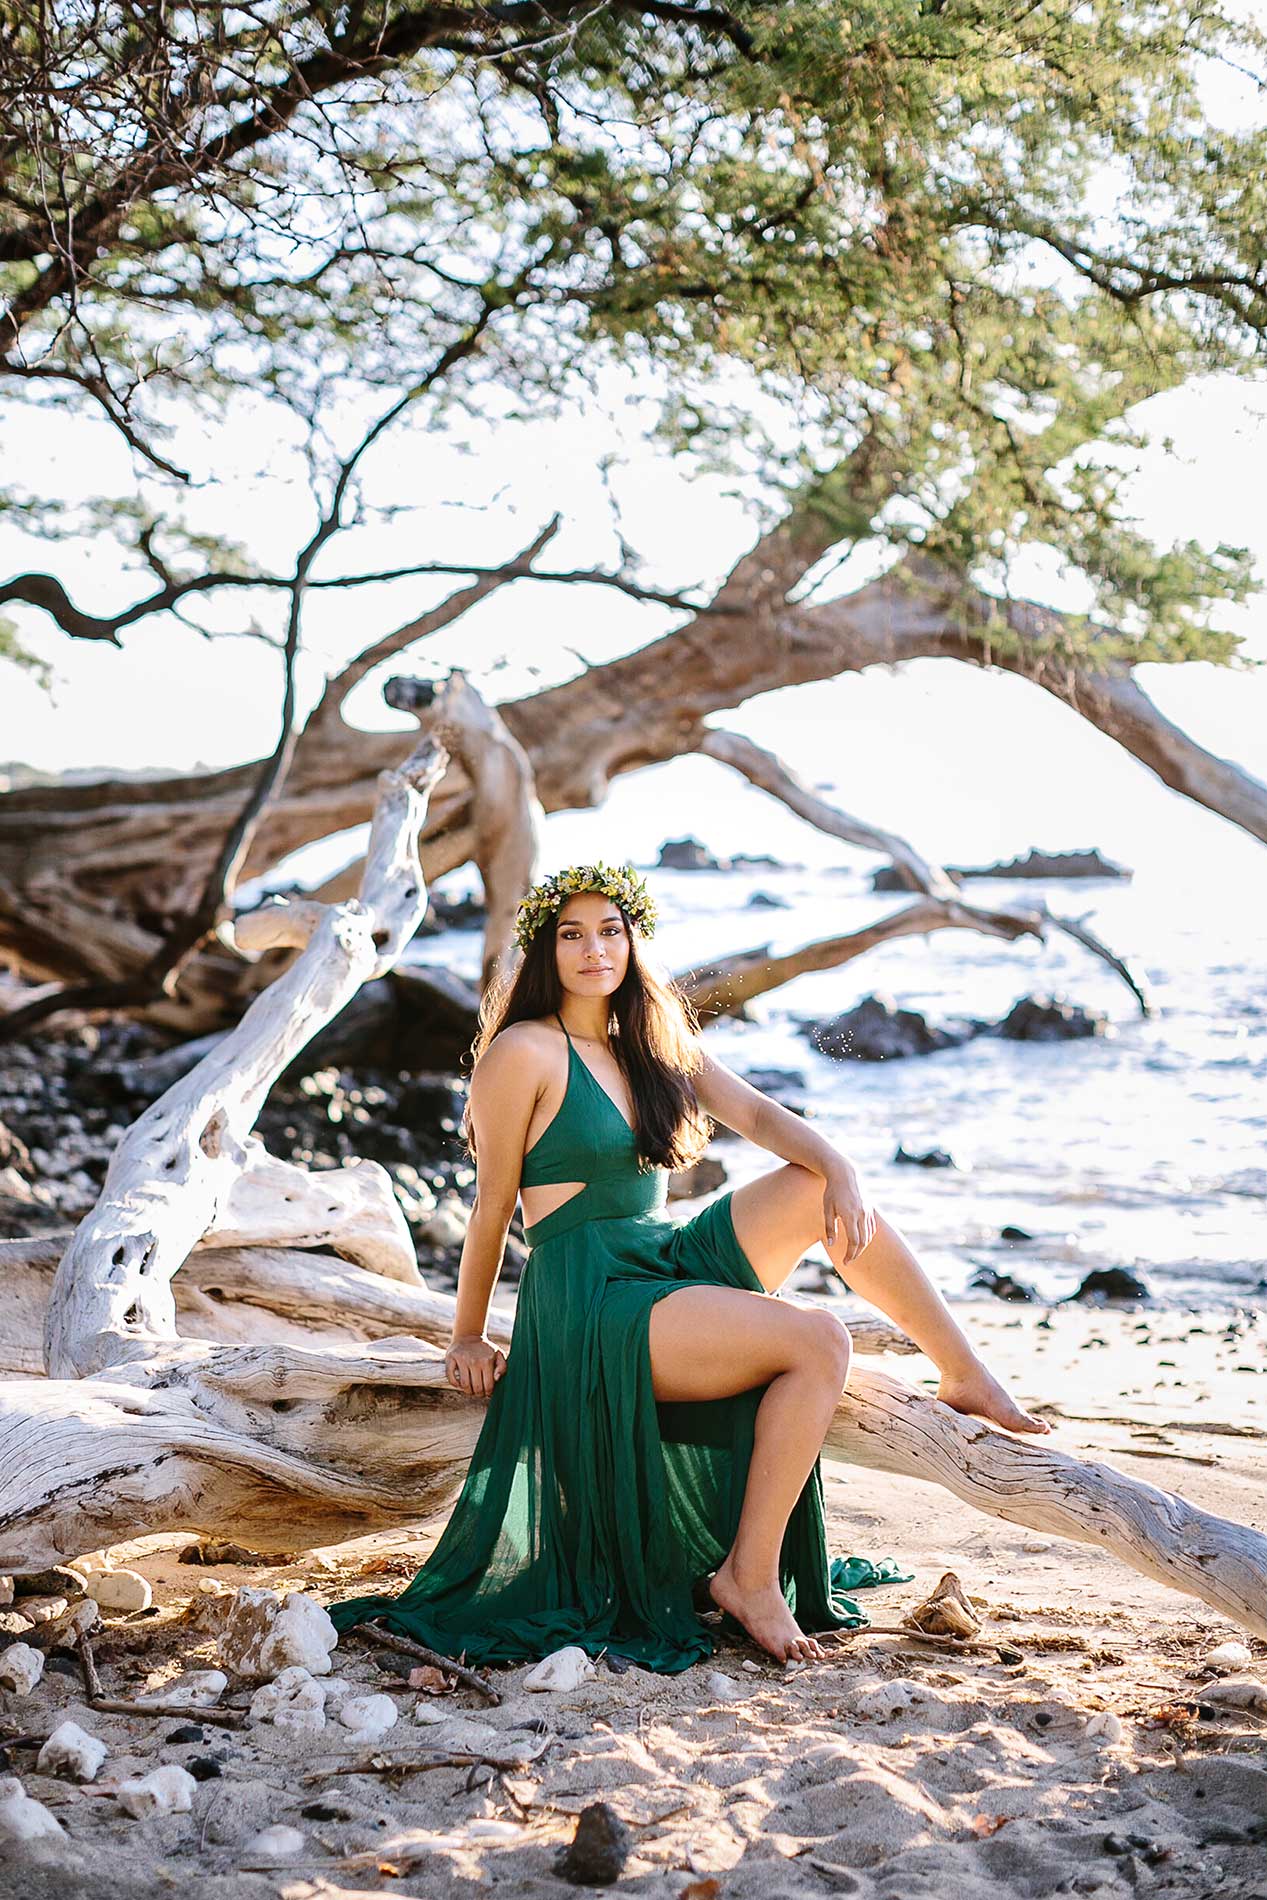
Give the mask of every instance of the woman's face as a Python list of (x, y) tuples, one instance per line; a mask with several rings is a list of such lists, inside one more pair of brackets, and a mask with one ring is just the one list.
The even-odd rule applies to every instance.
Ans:
[(568, 899), (559, 911), (555, 929), (556, 967), (564, 990), (580, 995), (603, 996), (613, 994), (625, 977), (629, 960), (629, 943), (623, 916), (616, 904), (600, 893), (582, 893)]

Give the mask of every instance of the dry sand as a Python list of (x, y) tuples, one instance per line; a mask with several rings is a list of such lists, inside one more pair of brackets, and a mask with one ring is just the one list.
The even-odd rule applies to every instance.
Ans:
[[(27, 1699), (0, 1694), (1, 1732), (45, 1733), (69, 1714), (112, 1748), (96, 1785), (83, 1789), (33, 1772), (33, 1749), (10, 1751), (28, 1791), (56, 1810), (69, 1839), (38, 1859), (0, 1861), (0, 1894), (164, 1897), (185, 1886), (201, 1900), (304, 1900), (375, 1893), (556, 1895), (568, 1890), (552, 1864), (586, 1803), (604, 1799), (629, 1824), (633, 1846), (618, 1885), (622, 1893), (714, 1900), (850, 1893), (880, 1900), (996, 1900), (1064, 1893), (1267, 1896), (1267, 1718), (1178, 1712), (1200, 1706), (1208, 1650), (1243, 1633), (1218, 1614), (1132, 1572), (1097, 1549), (1072, 1546), (972, 1512), (933, 1486), (824, 1465), (833, 1552), (900, 1555), (916, 1581), (861, 1595), (874, 1621), (895, 1622), (952, 1568), (981, 1606), (985, 1635), (1020, 1655), (1009, 1661), (992, 1649), (955, 1653), (880, 1635), (848, 1638), (828, 1662), (788, 1673), (753, 1648), (730, 1648), (676, 1678), (607, 1668), (571, 1694), (526, 1694), (522, 1668), (489, 1671), (503, 1699), (492, 1708), (466, 1689), (434, 1697), (398, 1686), (409, 1663), (345, 1639), (334, 1659), (339, 1672), (392, 1692), (403, 1719), (377, 1750), (333, 1745), (334, 1730), (301, 1744), (266, 1728), (206, 1731), (205, 1743), (171, 1744), (175, 1721), (108, 1717), (85, 1710), (76, 1678), (51, 1672)], [(1049, 1315), (992, 1304), (970, 1310), (972, 1333), (1024, 1402), (1049, 1407), (1061, 1445), (1267, 1531), (1267, 1412), (1261, 1326), (1250, 1317), (1059, 1309)], [(310, 1590), (324, 1600), (353, 1593), (360, 1577), (405, 1582), (432, 1540), (396, 1532), (270, 1566), (205, 1568), (177, 1564), (171, 1537), (114, 1551), (154, 1580), (157, 1613), (112, 1619), (97, 1648), (109, 1689), (128, 1696), (215, 1658), (196, 1611), (203, 1578)], [(127, 1819), (108, 1790), (130, 1771), (221, 1751), (222, 1774), (199, 1784), (192, 1811), (151, 1825)], [(334, 1769), (465, 1749), (519, 1762), (503, 1772), (461, 1764), (396, 1776)], [(244, 1843), (276, 1822), (302, 1831), (302, 1853), (276, 1869), (248, 1868)], [(1252, 1674), (1267, 1678), (1267, 1643), (1250, 1639)], [(446, 1712), (441, 1725), (407, 1719), (419, 1701)], [(921, 1359), (891, 1368), (916, 1382), (935, 1376)], [(723, 1699), (711, 1679), (720, 1671), (738, 1700)], [(250, 1692), (232, 1687), (224, 1702), (244, 1706)]]

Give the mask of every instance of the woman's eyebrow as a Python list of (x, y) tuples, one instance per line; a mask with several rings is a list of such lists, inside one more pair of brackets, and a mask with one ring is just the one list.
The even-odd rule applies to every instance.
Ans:
[[(600, 923), (617, 922), (621, 921), (619, 913), (612, 912), (606, 914), (600, 919)], [(559, 919), (559, 928), (570, 926), (580, 927), (580, 920), (573, 918)]]

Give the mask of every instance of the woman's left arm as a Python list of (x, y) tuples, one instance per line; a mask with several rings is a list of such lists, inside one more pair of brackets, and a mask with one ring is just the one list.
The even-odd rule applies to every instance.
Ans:
[(876, 1235), (876, 1215), (852, 1161), (824, 1139), (813, 1127), (704, 1052), (701, 1067), (693, 1077), (699, 1103), (712, 1118), (769, 1152), (820, 1175), (824, 1182), (824, 1241), (831, 1248), (845, 1235), (845, 1262), (855, 1258)]

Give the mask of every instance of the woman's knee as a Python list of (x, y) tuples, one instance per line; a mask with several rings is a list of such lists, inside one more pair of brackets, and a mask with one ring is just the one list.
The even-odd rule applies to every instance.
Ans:
[(837, 1382), (842, 1390), (847, 1379), (852, 1357), (852, 1341), (847, 1326), (825, 1307), (806, 1308), (804, 1316), (808, 1348), (823, 1367), (825, 1375)]

